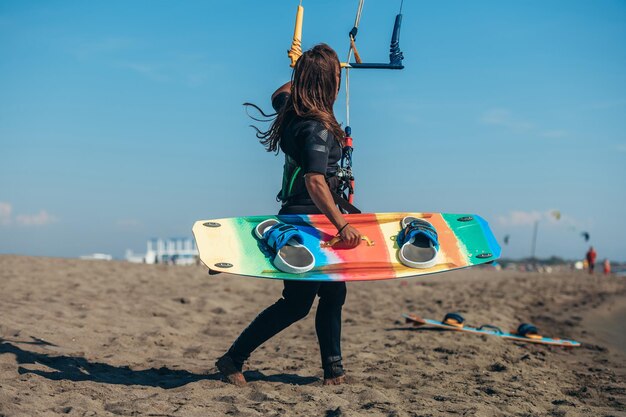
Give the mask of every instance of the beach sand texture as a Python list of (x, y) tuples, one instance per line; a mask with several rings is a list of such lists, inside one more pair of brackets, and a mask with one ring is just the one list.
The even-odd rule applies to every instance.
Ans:
[[(283, 282), (221, 275), (208, 276), (204, 268), (13, 256), (0, 256), (0, 416), (326, 416), (626, 416), (626, 354), (610, 340), (611, 312), (626, 305), (626, 279), (574, 272), (546, 274), (495, 271), (487, 268), (463, 270), (424, 278), (348, 284), (348, 296), (343, 315), (343, 354), (351, 384), (322, 387), (318, 347), (314, 329), (314, 312), (258, 349), (247, 366), (248, 388), (238, 389), (221, 381), (212, 364), (256, 314), (279, 297)], [(545, 335), (579, 340), (584, 346), (573, 349), (514, 343), (500, 338), (441, 331), (416, 330), (405, 324), (400, 314), (408, 312), (440, 320), (447, 311), (460, 311), (471, 325), (490, 323), (511, 331), (521, 322), (534, 322)]]

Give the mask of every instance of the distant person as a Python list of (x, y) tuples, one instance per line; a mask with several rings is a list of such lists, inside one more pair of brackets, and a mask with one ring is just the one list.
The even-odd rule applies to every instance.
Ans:
[(611, 266), (610, 262), (608, 258), (607, 257), (604, 261), (603, 266), (603, 271), (604, 275), (609, 275), (611, 272)]
[(586, 254), (586, 258), (588, 265), (589, 273), (592, 274), (594, 273), (594, 268), (596, 260), (597, 254), (592, 245)]

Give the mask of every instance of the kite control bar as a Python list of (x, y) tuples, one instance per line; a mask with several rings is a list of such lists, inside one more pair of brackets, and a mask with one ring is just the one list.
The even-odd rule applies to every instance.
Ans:
[[(400, 8), (400, 12), (396, 15), (390, 45), (389, 63), (363, 63), (356, 47), (355, 42), (363, 6), (364, 0), (361, 0), (358, 8), (354, 26), (349, 32), (350, 44), (350, 52), (354, 52), (355, 62), (350, 62), (341, 63), (341, 68), (354, 69), (386, 69), (399, 70), (405, 68), (402, 62), (404, 57), (399, 44), (402, 19), (402, 3)], [(301, 44), (304, 9), (300, 1), (297, 10), (292, 43), (288, 53), (290, 60), (290, 65), (292, 69), (302, 53), (302, 48)], [(350, 60), (351, 53), (349, 54), (348, 61)]]
[[(363, 63), (357, 50), (355, 42), (362, 12), (364, 0), (359, 0), (359, 3), (353, 28), (349, 31), (350, 46), (346, 62), (340, 64), (345, 71), (346, 113), (345, 141), (342, 151), (341, 168), (338, 174), (341, 180), (340, 192), (348, 201), (352, 205), (354, 198), (355, 181), (352, 172), (352, 163), (353, 141), (351, 136), (350, 119), (350, 92), (349, 75), (350, 69), (381, 69), (400, 70), (404, 68), (403, 61), (404, 57), (399, 44), (402, 19), (402, 9), (403, 1), (401, 1), (399, 13), (396, 15), (390, 43), (389, 63)], [(297, 10), (293, 39), (288, 53), (291, 68), (295, 67), (297, 61), (302, 54), (302, 33), (304, 9), (301, 0)], [(353, 54), (355, 62), (350, 62)]]
[(390, 52), (389, 56), (390, 60), (389, 64), (381, 63), (363, 63), (356, 48), (355, 41), (358, 30), (356, 24), (352, 29), (349, 34), (351, 44), (351, 48), (354, 52), (355, 60), (357, 62), (351, 63), (343, 63), (341, 64), (343, 68), (366, 69), (392, 69), (399, 70), (404, 68), (402, 61), (404, 57), (400, 49), (399, 42), (400, 33), (402, 18), (402, 14), (400, 13), (396, 15), (390, 46)]

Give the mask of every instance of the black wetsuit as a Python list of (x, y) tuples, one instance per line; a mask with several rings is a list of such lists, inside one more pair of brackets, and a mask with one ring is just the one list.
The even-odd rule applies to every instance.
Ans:
[[(284, 329), (307, 315), (316, 297), (320, 296), (315, 323), (325, 378), (341, 376), (343, 372), (340, 341), (341, 333), (341, 314), (346, 295), (346, 282), (293, 281), (285, 280), (281, 298), (258, 315), (233, 344), (227, 353), (240, 368), (243, 363), (257, 347)], [(304, 184), (304, 174), (315, 172), (331, 176), (336, 172), (341, 154), (341, 146), (331, 133), (326, 130), (321, 123), (313, 120), (306, 120), (295, 117), (288, 122), (279, 147), (286, 153), (286, 159), (291, 158), (300, 169), (298, 175), (294, 177), (292, 192), (278, 214), (322, 214), (311, 199)], [(281, 109), (288, 97), (288, 93), (283, 93), (274, 100), (273, 105), (276, 110)]]

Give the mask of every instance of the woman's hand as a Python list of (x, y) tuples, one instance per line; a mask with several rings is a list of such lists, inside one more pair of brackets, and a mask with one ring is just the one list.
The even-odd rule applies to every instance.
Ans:
[(341, 231), (339, 234), (346, 247), (353, 248), (359, 245), (361, 238), (361, 234), (355, 228), (348, 224), (335, 204), (331, 193), (325, 180), (324, 175), (317, 173), (309, 173), (305, 175), (305, 185), (313, 201), (322, 213), (326, 215), (336, 228)]
[(361, 235), (359, 231), (355, 228), (349, 224), (341, 229), (339, 235), (347, 247), (353, 248), (359, 245), (361, 240)]

